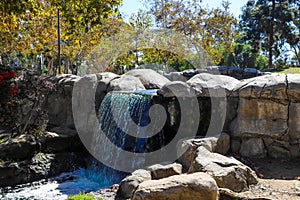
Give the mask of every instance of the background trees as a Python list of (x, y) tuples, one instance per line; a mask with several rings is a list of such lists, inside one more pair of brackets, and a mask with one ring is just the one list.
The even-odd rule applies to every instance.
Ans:
[(31, 68), (40, 73), (55, 69), (58, 65), (57, 58), (57, 13), (59, 9), (61, 16), (61, 45), (62, 73), (72, 73), (77, 74), (78, 70), (82, 74), (107, 70), (121, 73), (132, 68), (144, 66), (151, 63), (157, 66), (157, 70), (168, 71), (172, 68), (179, 70), (195, 67), (204, 67), (210, 65), (219, 65), (234, 66), (243, 68), (250, 67), (261, 69), (284, 65), (300, 65), (300, 38), (299, 34), (300, 18), (300, 2), (296, 0), (249, 0), (243, 8), (241, 17), (238, 19), (229, 11), (230, 3), (224, 0), (217, 8), (205, 8), (201, 1), (195, 0), (145, 0), (148, 10), (140, 11), (132, 15), (129, 21), (123, 21), (121, 15), (117, 12), (122, 0), (74, 0), (68, 1), (48, 0), (26, 1), (5, 1), (0, 1), (0, 63), (11, 66)]
[(254, 52), (258, 52), (261, 50), (266, 54), (268, 54), (269, 61), (268, 66), (270, 69), (272, 67), (274, 58), (278, 59), (282, 53), (286, 51), (285, 45), (288, 44), (294, 49), (294, 52), (297, 56), (297, 45), (299, 45), (299, 24), (297, 25), (299, 21), (299, 1), (293, 0), (249, 0), (243, 10), (242, 19), (241, 17), (240, 26), (241, 32), (243, 33), (244, 41), (251, 44), (252, 48)]
[[(57, 13), (60, 9), (61, 17), (61, 34), (62, 44), (61, 42), (63, 63), (65, 67), (65, 72), (68, 72), (67, 68), (71, 67), (76, 74), (76, 67), (78, 67), (93, 45), (104, 35), (112, 31), (104, 28), (110, 18), (118, 18), (118, 6), (122, 0), (105, 0), (100, 2), (96, 0), (73, 0), (71, 1), (43, 0), (36, 1), (1, 1), (0, 6), (1, 6), (0, 15), (2, 20), (0, 22), (0, 35), (1, 45), (0, 47), (1, 57), (0, 61), (5, 62), (5, 57), (8, 60), (15, 60), (20, 58), (18, 57), (35, 58), (42, 53), (45, 57), (45, 62), (49, 67), (57, 66), (57, 29)], [(19, 56), (11, 58), (11, 54)], [(29, 62), (33, 62), (31, 58)]]

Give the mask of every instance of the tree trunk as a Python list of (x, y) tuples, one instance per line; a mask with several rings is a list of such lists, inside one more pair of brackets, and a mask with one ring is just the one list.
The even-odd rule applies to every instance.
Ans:
[(268, 69), (272, 68), (272, 62), (273, 52), (274, 36), (274, 28), (275, 12), (275, 0), (272, 0), (271, 17), (270, 27), (269, 44), (269, 56)]
[[(299, 66), (300, 68), (300, 58), (299, 53), (300, 51), (297, 51), (297, 48), (295, 46), (293, 47), (294, 51), (297, 61), (297, 66)], [(300, 45), (299, 48), (300, 50)]]

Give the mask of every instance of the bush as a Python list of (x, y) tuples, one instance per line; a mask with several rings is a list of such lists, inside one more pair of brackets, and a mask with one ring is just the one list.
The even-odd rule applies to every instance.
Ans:
[(0, 113), (1, 111), (0, 119), (1, 125), (8, 128), (12, 131), (12, 137), (23, 134), (27, 132), (33, 135), (38, 135), (42, 133), (46, 128), (48, 120), (47, 110), (45, 108), (46, 103), (46, 99), (51, 90), (52, 91), (55, 90), (55, 85), (45, 80), (41, 77), (36, 75), (32, 72), (28, 70), (23, 70), (20, 77), (16, 78), (17, 77), (17, 73), (9, 68), (5, 68), (4, 66), (0, 66)]
[(18, 91), (18, 87), (16, 83), (15, 78), (17, 77), (17, 73), (10, 68), (0, 65), (0, 104), (7, 104), (8, 106), (13, 105), (13, 100), (16, 96)]

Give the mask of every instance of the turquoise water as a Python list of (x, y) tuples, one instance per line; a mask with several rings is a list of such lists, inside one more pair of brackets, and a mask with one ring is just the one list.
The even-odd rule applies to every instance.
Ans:
[[(8, 187), (0, 189), (0, 199), (3, 200), (65, 200), (68, 196), (77, 194), (81, 192), (85, 192), (96, 191), (107, 187), (120, 182), (127, 174), (118, 172), (112, 169), (105, 167), (98, 163), (93, 163), (87, 168), (81, 168), (75, 171), (67, 173), (63, 173), (60, 175), (55, 177), (34, 182), (26, 184), (19, 185), (14, 187)], [(119, 176), (115, 176), (116, 172)]]

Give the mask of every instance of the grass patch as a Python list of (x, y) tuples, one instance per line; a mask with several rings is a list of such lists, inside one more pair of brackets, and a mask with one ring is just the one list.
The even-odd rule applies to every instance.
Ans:
[(9, 141), (10, 135), (6, 134), (8, 135), (0, 135), (0, 144), (6, 142), (8, 139)]
[[(76, 195), (70, 196), (66, 199), (68, 200), (96, 200), (92, 195), (89, 195), (81, 193)], [(101, 198), (96, 199), (99, 200), (104, 200)]]
[(300, 67), (292, 67), (288, 68), (283, 68), (285, 69), (280, 68), (268, 70), (269, 71), (274, 73), (283, 74), (300, 74)]

